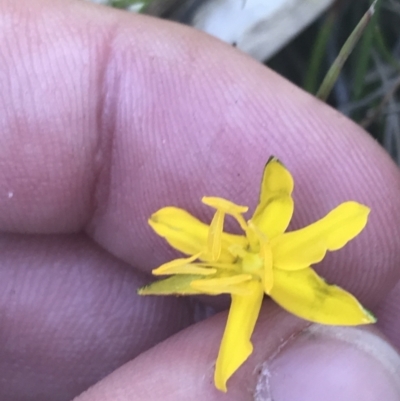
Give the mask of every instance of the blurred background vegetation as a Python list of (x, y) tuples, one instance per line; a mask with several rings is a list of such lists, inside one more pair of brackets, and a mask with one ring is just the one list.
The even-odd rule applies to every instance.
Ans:
[[(328, 100), (331, 105), (367, 129), (388, 151), (397, 163), (400, 163), (400, 0), (380, 0), (376, 6), (376, 11), (362, 37), (343, 68)], [(294, 40), (272, 59), (267, 62), (268, 66), (311, 93), (315, 93), (329, 67), (333, 62), (345, 41), (372, 2), (368, 0), (335, 1), (332, 8)]]
[[(344, 66), (328, 99), (328, 103), (369, 131), (387, 150), (400, 166), (400, 0), (379, 0), (376, 6), (376, 11), (361, 39)], [(288, 45), (265, 64), (298, 85), (315, 95), (328, 69), (332, 64), (344, 43), (372, 2), (372, 0), (336, 0), (331, 8)], [(151, 0), (110, 0), (111, 6), (140, 11), (142, 7), (146, 8)]]

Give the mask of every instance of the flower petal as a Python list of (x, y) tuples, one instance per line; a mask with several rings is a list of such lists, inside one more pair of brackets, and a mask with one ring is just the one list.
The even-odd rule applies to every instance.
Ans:
[(342, 247), (349, 241), (359, 234), (366, 225), (369, 212), (369, 208), (356, 202), (350, 201), (341, 204), (320, 220), (302, 229), (284, 234), (274, 239), (271, 243), (274, 259), (274, 267), (285, 270), (293, 270), (302, 269), (320, 261), (323, 259), (327, 251), (333, 251)]
[(251, 220), (269, 239), (283, 233), (287, 228), (292, 217), (294, 205), (291, 195), (294, 186), (293, 179), (290, 173), (279, 160), (275, 158), (271, 158), (265, 166), (262, 182), (259, 203)]
[(343, 289), (337, 286), (327, 284), (311, 267), (296, 271), (287, 271), (276, 269), (274, 271), (274, 285), (271, 291), (270, 296), (281, 306), (288, 311), (304, 319), (314, 322), (333, 325), (357, 325), (374, 323), (376, 320), (369, 312), (365, 310), (355, 297)]
[(202, 292), (200, 292), (190, 286), (190, 283), (195, 280), (197, 280), (202, 277), (198, 275), (176, 275), (163, 280), (156, 281), (139, 289), (138, 292), (139, 295), (189, 295), (198, 294)]
[(246, 295), (249, 293), (246, 286), (243, 286), (243, 284), (252, 280), (253, 276), (250, 274), (235, 274), (226, 277), (208, 278), (204, 278), (191, 282), (191, 287), (203, 293), (211, 295), (218, 295), (224, 293)]
[(253, 348), (252, 344), (250, 340), (261, 307), (263, 296), (263, 291), (262, 284), (257, 281), (253, 280), (244, 284), (249, 292), (249, 295), (233, 295), (227, 322), (216, 363), (214, 379), (216, 387), (222, 391), (227, 392), (226, 382), (232, 375), (244, 362), (252, 352)]
[[(166, 239), (169, 244), (176, 249), (188, 255), (193, 255), (201, 252), (203, 255), (199, 258), (202, 260), (208, 260), (207, 255), (207, 243), (209, 226), (203, 223), (187, 212), (185, 210), (173, 207), (166, 207), (159, 210), (150, 217), (149, 224), (157, 234)], [(244, 246), (248, 243), (244, 236), (222, 233), (222, 249), (219, 261), (224, 262), (230, 262), (235, 259), (228, 250), (228, 246), (232, 244), (238, 244)]]

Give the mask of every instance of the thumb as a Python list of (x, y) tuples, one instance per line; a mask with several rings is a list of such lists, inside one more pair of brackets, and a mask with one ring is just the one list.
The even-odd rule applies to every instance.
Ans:
[(120, 368), (80, 396), (75, 401), (126, 401), (136, 399), (175, 401), (222, 400), (291, 401), (336, 400), (347, 401), (361, 399), (365, 401), (383, 399), (387, 401), (398, 400), (400, 396), (400, 384), (397, 379), (400, 372), (400, 356), (374, 329), (323, 326), (302, 321), (286, 313), (267, 300), (259, 318), (253, 338), (254, 352), (247, 362), (236, 372), (228, 383), (228, 394), (222, 393), (215, 389), (213, 382), (214, 365), (227, 313), (222, 313), (187, 329), (161, 343)]

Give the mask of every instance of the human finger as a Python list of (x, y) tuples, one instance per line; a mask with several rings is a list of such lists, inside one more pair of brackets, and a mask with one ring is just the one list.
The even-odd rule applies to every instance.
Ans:
[[(359, 128), (335, 111), (306, 94), (264, 67), (233, 49), (191, 29), (154, 19), (130, 15), (80, 2), (45, 1), (13, 3), (3, 0), (1, 18), (5, 20), (3, 61), (10, 74), (3, 75), (1, 105), (5, 115), (1, 122), (1, 159), (0, 180), (3, 196), (0, 200), (0, 228), (6, 232), (55, 233), (84, 230), (103, 247), (117, 257), (146, 272), (172, 257), (168, 247), (150, 231), (146, 219), (160, 207), (169, 204), (183, 207), (205, 219), (210, 214), (198, 205), (202, 195), (222, 196), (243, 204), (255, 205), (263, 166), (270, 153), (280, 157), (294, 174), (296, 210), (292, 227), (299, 227), (321, 217), (340, 202), (351, 199), (367, 204), (373, 210), (366, 230), (343, 250), (330, 255), (321, 271), (330, 280), (354, 292), (368, 306), (374, 306), (400, 278), (397, 267), (400, 212), (397, 207), (399, 172), (382, 149)], [(25, 32), (12, 30), (12, 21), (24, 24)]]
[(334, 400), (352, 401), (357, 399), (370, 400), (382, 399), (396, 401), (400, 395), (398, 376), (400, 369), (400, 358), (396, 351), (375, 331), (363, 328), (335, 327), (308, 324), (293, 317), (267, 302), (264, 306), (253, 337), (254, 353), (228, 382), (228, 390), (226, 394), (214, 389), (213, 378), (215, 357), (226, 316), (225, 312), (184, 330), (126, 364), (77, 398), (76, 401), (125, 401), (134, 398), (150, 400), (196, 401), (200, 400), (265, 401), (273, 399), (277, 401)]
[(192, 306), (183, 299), (173, 298), (141, 297), (136, 294), (136, 289), (147, 281), (144, 275), (137, 272), (125, 263), (108, 254), (84, 235), (33, 236), (9, 234), (1, 234), (0, 239), (1, 262), (0, 267), (0, 374), (2, 381), (0, 388), (0, 399), (12, 401), (22, 400), (41, 401), (65, 401), (71, 399), (129, 360), (193, 322)]
[(376, 314), (378, 318), (378, 326), (380, 329), (395, 346), (400, 350), (400, 285), (398, 282), (395, 287), (391, 290), (381, 303), (379, 303), (376, 309)]

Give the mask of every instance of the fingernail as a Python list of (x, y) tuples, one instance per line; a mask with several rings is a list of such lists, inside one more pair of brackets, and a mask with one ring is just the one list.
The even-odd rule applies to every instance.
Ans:
[(313, 325), (287, 341), (273, 357), (262, 366), (255, 393), (254, 401), (353, 401), (357, 400), (370, 401), (382, 400), (389, 401), (400, 401), (400, 357), (396, 350), (374, 332), (362, 328)]

